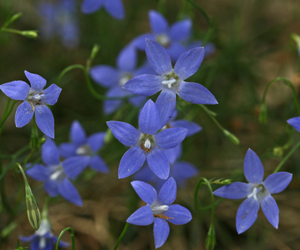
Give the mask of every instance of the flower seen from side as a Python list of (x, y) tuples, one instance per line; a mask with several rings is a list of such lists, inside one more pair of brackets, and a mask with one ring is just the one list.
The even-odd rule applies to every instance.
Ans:
[(159, 114), (155, 104), (152, 100), (148, 100), (142, 109), (139, 116), (139, 130), (138, 130), (128, 123), (116, 121), (108, 121), (107, 124), (114, 136), (123, 144), (131, 147), (123, 156), (120, 162), (119, 169), (119, 178), (125, 178), (137, 172), (143, 165), (146, 160), (151, 170), (161, 179), (168, 179), (170, 168), (168, 160), (163, 150), (173, 148), (183, 141), (186, 136), (187, 130), (186, 128), (172, 128), (159, 131), (161, 127), (161, 123)]
[(31, 87), (25, 82), (20, 80), (18, 81), (14, 81), (2, 84), (0, 87), (1, 91), (10, 98), (14, 100), (19, 100), (23, 101), (17, 109), (15, 116), (15, 123), (18, 128), (22, 127), (28, 124), (32, 118), (35, 113), (35, 120), (37, 125), (44, 134), (50, 138), (54, 138), (54, 119), (53, 115), (51, 111), (47, 105), (54, 105), (57, 101), (61, 91), (61, 88), (54, 84), (50, 85), (47, 89), (43, 89), (46, 84), (46, 80), (42, 77), (36, 74), (30, 73), (25, 70), (25, 74), (30, 83)]
[(176, 100), (176, 94), (186, 101), (195, 104), (216, 104), (218, 103), (216, 99), (210, 91), (200, 84), (192, 82), (186, 82), (185, 80), (196, 73), (202, 62), (204, 57), (204, 49), (201, 47), (190, 50), (181, 55), (178, 59), (173, 69), (171, 60), (167, 52), (161, 45), (154, 41), (146, 38), (146, 53), (148, 61), (150, 65), (158, 75), (143, 74), (133, 78), (124, 85), (124, 89), (139, 95), (150, 96), (160, 91), (161, 92), (156, 101), (156, 103), (161, 119), (161, 125), (164, 126), (169, 120), (175, 110)]
[(281, 192), (288, 186), (292, 179), (292, 174), (285, 172), (279, 172), (271, 174), (263, 181), (264, 169), (262, 164), (255, 152), (249, 149), (245, 157), (244, 164), (244, 173), (246, 178), (249, 183), (236, 182), (222, 187), (214, 191), (214, 195), (225, 198), (234, 199), (239, 199), (246, 198), (242, 203), (238, 209), (236, 217), (236, 229), (239, 234), (244, 232), (250, 228), (254, 223), (256, 221), (259, 208), (261, 207), (264, 214), (271, 225), (277, 229), (279, 222), (279, 209), (277, 204), (272, 195)]
[(87, 137), (85, 131), (81, 125), (78, 121), (74, 121), (72, 124), (70, 133), (71, 143), (62, 143), (59, 148), (60, 154), (62, 157), (67, 158), (76, 156), (79, 157), (89, 157), (88, 165), (93, 169), (99, 172), (104, 173), (108, 173), (109, 169), (103, 159), (97, 153), (103, 146), (106, 133), (105, 132), (101, 132), (93, 134)]
[(162, 246), (168, 238), (170, 230), (168, 223), (169, 222), (176, 225), (182, 225), (187, 223), (192, 220), (192, 216), (189, 210), (182, 206), (177, 204), (172, 204), (175, 200), (177, 192), (177, 188), (175, 180), (171, 178), (167, 180), (160, 190), (158, 194), (156, 190), (150, 185), (144, 182), (140, 181), (135, 181), (131, 182), (131, 184), (138, 195), (146, 204), (146, 205), (140, 208), (133, 213), (127, 220), (128, 223), (136, 225), (145, 226), (154, 223), (153, 230), (154, 234), (155, 248), (158, 248)]
[[(29, 168), (26, 172), (29, 176), (39, 181), (44, 181), (44, 187), (46, 191), (50, 197), (55, 197), (60, 195), (67, 200), (79, 206), (82, 206), (82, 200), (77, 190), (74, 186), (69, 179), (75, 179), (86, 167), (90, 160), (90, 156), (80, 156), (70, 157), (64, 160), (65, 161), (60, 161), (60, 156), (59, 151), (53, 140), (52, 141), (49, 137), (42, 146), (42, 159), (45, 165), (40, 164), (36, 164)], [(31, 164), (27, 164), (28, 168)]]

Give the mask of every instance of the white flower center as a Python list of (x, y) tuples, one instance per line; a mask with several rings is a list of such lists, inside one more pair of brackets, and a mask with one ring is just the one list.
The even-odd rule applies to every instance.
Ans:
[(39, 249), (44, 249), (46, 245), (46, 238), (44, 237), (40, 237), (39, 244)]
[(157, 205), (152, 206), (154, 205), (151, 206), (153, 214), (161, 214), (169, 209), (169, 206), (167, 205), (161, 205), (157, 206)]
[(247, 196), (249, 198), (253, 197), (255, 201), (256, 199), (257, 201), (257, 193), (261, 190), (255, 187), (252, 192), (252, 193)]
[(144, 141), (144, 147), (148, 149), (152, 148), (151, 147), (151, 143), (149, 139), (146, 139), (145, 143)]
[(169, 89), (172, 88), (172, 84), (176, 82), (176, 79), (172, 78), (168, 79), (170, 80), (163, 80), (162, 83), (163, 85), (167, 85)]
[(51, 166), (50, 168), (51, 172), (50, 179), (54, 181), (56, 181), (64, 179), (65, 175), (64, 171), (61, 164), (58, 165), (54, 166)]
[(81, 156), (86, 155), (92, 155), (92, 151), (89, 145), (88, 144), (84, 144), (86, 145), (83, 145), (77, 148), (76, 150), (76, 154)]
[(42, 236), (46, 234), (48, 232), (50, 232), (51, 228), (50, 222), (46, 219), (42, 219), (40, 227), (35, 233), (36, 234), (40, 236)]
[(168, 35), (164, 34), (161, 34), (156, 36), (156, 41), (164, 47), (165, 47), (165, 48), (169, 46), (171, 42), (171, 40)]
[(121, 87), (125, 85), (130, 79), (132, 79), (133, 76), (132, 75), (127, 73), (128, 74), (124, 74), (119, 80), (119, 84)]

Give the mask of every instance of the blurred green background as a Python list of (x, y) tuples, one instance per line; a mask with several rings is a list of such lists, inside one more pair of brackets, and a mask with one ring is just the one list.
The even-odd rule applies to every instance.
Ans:
[[(258, 118), (263, 91), (269, 82), (280, 75), (292, 80), (298, 94), (300, 85), (299, 58), (296, 45), (290, 37), (291, 32), (300, 34), (300, 5), (298, 0), (275, 1), (271, 0), (218, 0), (204, 1), (196, 0), (197, 4), (204, 8), (216, 22), (209, 40), (217, 46), (214, 54), (204, 60), (198, 72), (191, 79), (208, 87), (220, 104), (208, 108), (215, 112), (220, 123), (239, 138), (240, 146), (232, 144), (199, 106), (184, 106), (184, 113), (179, 113), (180, 119), (190, 114), (195, 114), (194, 121), (203, 126), (203, 131), (185, 140), (182, 160), (191, 162), (199, 168), (200, 174), (191, 180), (186, 188), (179, 190), (176, 202), (190, 209), (194, 218), (189, 224), (181, 226), (171, 225), (170, 235), (162, 250), (204, 249), (204, 243), (210, 222), (210, 210), (196, 211), (193, 204), (193, 195), (195, 186), (199, 177), (232, 179), (243, 182), (243, 160), (248, 148), (253, 149), (263, 161), (266, 176), (270, 174), (299, 139), (300, 135), (288, 126), (285, 120), (297, 116), (291, 90), (281, 82), (275, 83), (267, 94), (268, 122), (260, 125)], [(185, 1), (173, 0), (158, 1), (152, 0), (123, 0), (127, 17), (121, 21), (113, 19), (103, 8), (94, 14), (86, 16), (80, 12), (81, 1), (77, 0), (77, 5), (80, 34), (80, 45), (74, 49), (65, 49), (58, 36), (46, 41), (42, 39), (35, 40), (11, 33), (0, 32), (0, 84), (15, 80), (26, 80), (24, 70), (44, 76), (48, 84), (54, 83), (62, 70), (72, 64), (85, 64), (95, 43), (102, 46), (92, 65), (103, 64), (115, 66), (116, 57), (122, 48), (138, 35), (149, 32), (148, 11), (162, 7), (163, 13), (170, 24), (189, 13), (193, 21), (193, 37), (203, 39), (209, 27), (202, 14)], [(112, 171), (106, 175), (87, 170), (74, 182), (83, 199), (84, 205), (81, 209), (61, 198), (54, 199), (49, 208), (49, 215), (55, 236), (68, 225), (76, 231), (76, 249), (112, 249), (130, 214), (143, 204), (130, 186), (131, 177), (118, 181), (117, 171), (120, 158), (127, 149), (113, 137), (100, 153)], [(238, 235), (235, 228), (235, 215), (241, 200), (225, 200), (216, 207), (215, 222), (217, 245), (215, 249), (228, 249), (232, 250), (247, 249), (279, 250), (300, 249), (299, 181), (300, 161), (298, 149), (281, 169), (294, 174), (292, 182), (284, 192), (274, 195), (280, 210), (279, 230), (273, 229), (260, 210), (255, 224), (245, 233)], [(63, 89), (57, 104), (51, 107), (55, 118), (56, 144), (69, 140), (69, 130), (73, 120), (78, 120), (89, 134), (107, 130), (106, 121), (114, 119), (137, 125), (137, 110), (126, 104), (115, 114), (106, 117), (102, 112), (102, 103), (94, 98), (89, 91), (82, 70), (74, 69), (66, 74), (58, 85)], [(0, 249), (14, 249), (19, 235), (29, 236), (34, 232), (26, 217), (23, 179), (11, 167), (4, 179), (5, 189), (10, 205), (15, 212), (13, 218), (0, 206)], [(38, 0), (0, 0), (0, 27), (11, 14), (21, 12), (22, 16), (9, 27), (20, 30), (39, 30), (42, 21), (37, 11)], [(1, 140), (1, 155), (13, 154), (28, 144), (30, 140), (31, 124), (19, 129), (14, 126), (14, 110), (6, 123)], [(130, 225), (128, 230), (119, 247), (120, 250), (138, 250), (154, 249), (153, 226), (141, 227)], [(41, 183), (29, 178), (36, 197), (41, 207), (47, 195)], [(199, 196), (201, 206), (210, 203), (208, 190), (203, 186)], [(291, 142), (282, 155), (274, 154), (274, 148), (284, 146), (287, 142)], [(0, 92), (1, 116), (8, 98)], [(94, 84), (96, 90), (103, 95), (106, 90)], [(13, 229), (7, 236), (4, 230), (9, 224)], [(2, 159), (3, 166), (11, 162), (6, 159)], [(63, 236), (63, 240), (71, 242), (67, 236)], [(38, 159), (39, 151), (32, 158)]]

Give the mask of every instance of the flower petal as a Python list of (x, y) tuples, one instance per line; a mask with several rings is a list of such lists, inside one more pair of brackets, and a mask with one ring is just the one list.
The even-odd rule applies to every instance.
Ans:
[(100, 9), (104, 1), (105, 0), (84, 0), (81, 6), (81, 11), (85, 14), (90, 14), (95, 12)]
[(47, 180), (44, 184), (44, 188), (49, 195), (51, 197), (55, 197), (59, 195), (58, 186), (59, 186), (59, 182), (49, 179), (50, 180)]
[(93, 134), (87, 138), (89, 139), (87, 140), (89, 145), (93, 152), (96, 152), (102, 148), (104, 144), (104, 141), (106, 134), (105, 132), (101, 132)]
[(300, 117), (296, 117), (292, 118), (286, 121), (291, 125), (291, 126), (299, 132), (300, 132)]
[[(123, 100), (119, 100), (115, 99), (117, 100), (105, 100), (104, 103), (103, 107), (104, 113), (108, 115), (111, 114), (121, 107), (124, 102)], [(117, 86), (110, 89), (106, 92), (106, 96), (109, 97), (123, 97), (131, 95), (131, 93), (123, 89), (119, 86)]]
[(152, 152), (147, 154), (147, 161), (150, 168), (158, 177), (162, 179), (166, 179), (169, 177), (170, 167), (167, 157), (165, 155), (162, 150), (158, 149), (152, 149)]
[(171, 176), (175, 179), (178, 186), (179, 187), (184, 187), (187, 179), (191, 178), (199, 173), (199, 170), (192, 164), (188, 162), (178, 162), (171, 166), (170, 176)]
[(61, 183), (59, 186), (59, 193), (67, 200), (73, 203), (78, 206), (82, 206), (83, 205), (82, 200), (77, 190), (71, 182), (66, 178), (61, 182)]
[(156, 138), (157, 145), (162, 149), (168, 149), (176, 147), (179, 143), (180, 144), (185, 138), (188, 130), (185, 128), (169, 128), (171, 129), (166, 129), (157, 134), (155, 138)]
[(170, 229), (170, 228), (166, 220), (158, 218), (155, 218), (154, 221), (154, 225), (153, 229), (154, 235), (155, 244), (155, 248), (158, 248), (162, 246), (166, 241), (169, 235)]
[(197, 123), (186, 120), (175, 120), (177, 121), (173, 121), (169, 122), (170, 126), (173, 127), (180, 127), (188, 129), (188, 131), (186, 137), (191, 136), (197, 133), (202, 130), (202, 127), (197, 124)]
[(221, 197), (231, 199), (240, 199), (245, 198), (249, 195), (251, 191), (251, 187), (248, 183), (234, 182), (234, 183), (221, 187), (214, 191), (213, 194), (219, 197)]
[(10, 82), (0, 85), (0, 89), (5, 95), (14, 100), (26, 100), (30, 90), (30, 87), (26, 82), (22, 81), (13, 81), (11, 82)]
[(32, 73), (29, 72), (25, 70), (24, 72), (31, 85), (31, 89), (35, 90), (39, 92), (40, 91), (44, 89), (42, 88), (44, 88), (46, 84), (46, 80), (42, 77), (39, 75)]
[[(27, 170), (26, 169), (26, 174), (32, 178), (39, 181), (45, 181), (49, 178), (50, 172), (48, 168), (47, 168), (41, 164), (35, 164), (35, 165)], [(28, 163), (26, 167), (32, 165)]]
[(59, 151), (55, 143), (52, 139), (48, 138), (47, 138), (46, 142), (42, 145), (42, 149), (41, 154), (42, 152), (42, 158), (44, 163), (49, 166), (53, 165), (57, 165), (60, 163), (59, 158)]
[(160, 117), (156, 106), (154, 102), (150, 99), (149, 99), (144, 106), (141, 111), (139, 117), (139, 128), (142, 133), (151, 135), (155, 135), (159, 129), (160, 127)]
[(145, 34), (143, 34), (138, 36), (132, 40), (131, 45), (136, 48), (140, 50), (145, 50), (145, 46), (146, 46), (145, 40), (146, 38), (148, 39), (155, 40), (155, 36), (153, 34), (147, 33)]
[(126, 151), (122, 158), (120, 162), (118, 173), (119, 179), (127, 177), (133, 174), (139, 170), (143, 165), (145, 161), (146, 157), (146, 156), (143, 150), (139, 147), (134, 146), (127, 151)]
[(164, 89), (160, 94), (157, 99), (155, 103), (157, 107), (160, 117), (161, 123), (161, 127), (163, 127), (170, 119), (170, 118), (174, 112), (176, 104), (176, 95), (174, 91), (170, 90), (166, 90)]
[(191, 33), (192, 23), (190, 19), (184, 19), (186, 20), (179, 21), (175, 23), (170, 27), (169, 34), (170, 38), (174, 41), (184, 41), (188, 39), (191, 35)]
[(169, 217), (168, 221), (173, 224), (178, 225), (180, 225), (188, 223), (192, 218), (192, 216), (189, 210), (186, 208), (182, 206), (177, 204), (172, 204), (174, 205), (170, 205), (168, 210), (165, 212), (164, 213), (165, 216)]
[(244, 174), (246, 178), (249, 183), (254, 183), (258, 184), (262, 183), (264, 174), (264, 169), (262, 164), (259, 158), (255, 152), (250, 149), (248, 149), (244, 161)]
[(152, 40), (148, 39), (146, 39), (146, 46), (145, 50), (148, 61), (151, 66), (154, 70), (154, 71), (160, 75), (164, 75), (172, 71), (172, 66), (170, 57), (165, 49), (158, 43)]
[(140, 132), (135, 128), (131, 125), (127, 123), (123, 122), (115, 121), (109, 121), (108, 120), (107, 125), (113, 134), (116, 138), (118, 140), (123, 144), (127, 146), (132, 146), (136, 144), (139, 138), (140, 134)]
[(250, 228), (256, 220), (257, 218), (257, 213), (259, 209), (260, 205), (260, 204), (259, 200), (256, 200), (252, 197), (244, 200), (242, 204), (239, 206), (236, 217), (236, 227), (238, 234), (240, 234), (244, 232)]
[(278, 228), (279, 220), (279, 209), (277, 204), (273, 197), (269, 194), (262, 200), (261, 205), (263, 212), (266, 217), (272, 226), (276, 228), (276, 229)]
[(123, 4), (121, 0), (108, 0), (104, 1), (104, 6), (109, 14), (115, 18), (118, 19), (123, 19), (125, 14), (124, 13), (124, 8)]
[(138, 180), (143, 181), (148, 183), (151, 182), (156, 182), (159, 178), (152, 172), (147, 163), (146, 161), (145, 164), (143, 166), (133, 177), (134, 180)]
[(16, 112), (15, 117), (15, 121), (16, 127), (20, 128), (28, 124), (32, 118), (34, 113), (33, 109), (31, 105), (28, 101), (25, 101), (19, 105)]
[(75, 145), (79, 146), (86, 143), (87, 138), (86, 137), (86, 133), (82, 126), (81, 125), (78, 121), (75, 121), (72, 123), (70, 136), (72, 141)]
[(149, 19), (152, 31), (155, 34), (159, 34), (166, 33), (168, 28), (168, 23), (166, 20), (159, 12), (151, 10), (150, 12), (149, 10)]
[(33, 240), (37, 237), (39, 236), (35, 234), (32, 235), (28, 236), (19, 236), (19, 239), (24, 242), (29, 242)]
[(165, 155), (167, 156), (168, 160), (171, 165), (175, 163), (177, 159), (179, 159), (181, 157), (182, 151), (182, 144), (177, 144), (179, 145), (173, 148), (164, 150)]
[(104, 161), (100, 156), (97, 155), (93, 157), (92, 158), (89, 163), (89, 164), (93, 169), (102, 173), (107, 173), (109, 172), (109, 168), (108, 167)]
[(93, 67), (92, 67), (89, 72), (90, 75), (93, 80), (98, 84), (104, 87), (109, 88), (113, 87), (117, 85), (120, 77), (120, 71), (110, 66), (104, 65), (98, 65)]
[(72, 156), (76, 156), (76, 152), (77, 146), (71, 143), (62, 143), (59, 147), (59, 152), (62, 157), (67, 158)]
[(149, 225), (153, 223), (154, 219), (151, 207), (148, 205), (142, 207), (137, 210), (132, 214), (131, 213), (130, 217), (125, 221), (131, 224), (143, 226)]
[(164, 184), (161, 188), (158, 195), (158, 199), (161, 203), (165, 205), (169, 205), (171, 204), (175, 201), (177, 192), (177, 188), (176, 181), (173, 179), (175, 178), (170, 177)]
[(36, 105), (35, 108), (35, 117), (36, 123), (40, 130), (47, 136), (53, 139), (54, 139), (54, 118), (52, 113), (48, 106), (44, 105)]
[(129, 80), (123, 87), (126, 90), (132, 93), (140, 95), (149, 96), (153, 95), (159, 91), (161, 90), (162, 86), (161, 81), (162, 83), (162, 77), (160, 76), (154, 75), (144, 74), (135, 77)]
[(83, 171), (88, 164), (90, 160), (90, 157), (88, 156), (76, 156), (65, 159), (62, 163), (62, 166), (64, 170), (64, 171), (69, 178), (74, 179)]
[(135, 49), (135, 47), (130, 44), (131, 45), (128, 45), (124, 48), (121, 51), (118, 56), (117, 60), (117, 64), (118, 68), (124, 71), (132, 72), (135, 68), (137, 63), (137, 53)]
[(154, 187), (153, 187), (149, 184), (142, 181), (132, 181), (131, 184), (135, 191), (142, 200), (148, 204), (151, 205), (156, 201), (157, 197), (157, 193)]
[(54, 105), (57, 101), (60, 94), (62, 90), (61, 88), (54, 84), (51, 84), (47, 89), (43, 90), (43, 94), (46, 95), (41, 99), (41, 103), (44, 103), (50, 105)]
[(292, 179), (292, 174), (287, 172), (278, 172), (270, 175), (266, 178), (263, 184), (270, 194), (278, 193), (282, 191), (288, 186)]
[(213, 105), (218, 103), (216, 99), (212, 93), (206, 88), (200, 84), (198, 83), (181, 81), (180, 85), (179, 86), (177, 94), (183, 99), (188, 102), (196, 104), (208, 104)]
[(173, 41), (168, 48), (166, 48), (167, 51), (172, 61), (172, 62), (176, 62), (180, 56), (181, 55), (188, 50), (181, 44), (179, 42)]

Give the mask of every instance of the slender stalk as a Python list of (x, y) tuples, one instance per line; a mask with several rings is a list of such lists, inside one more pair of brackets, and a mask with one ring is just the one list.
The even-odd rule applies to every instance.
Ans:
[(124, 228), (116, 243), (116, 244), (113, 250), (117, 250), (117, 248), (119, 244), (124, 236), (128, 228), (129, 224), (130, 223), (126, 223)]
[(57, 240), (55, 250), (58, 250), (59, 246), (59, 245), (61, 238), (65, 232), (69, 230), (70, 232), (70, 236), (72, 243), (72, 250), (75, 250), (75, 240), (74, 231), (72, 227), (68, 227), (64, 229), (60, 234)]
[(10, 102), (10, 98), (7, 103), (8, 103), (5, 109), (6, 112), (3, 115), (2, 120), (1, 118), (0, 129), (0, 135), (1, 135), (3, 128), (5, 122), (7, 118), (8, 118), (12, 111), (17, 101), (14, 101), (10, 107), (9, 109), (8, 107)]

